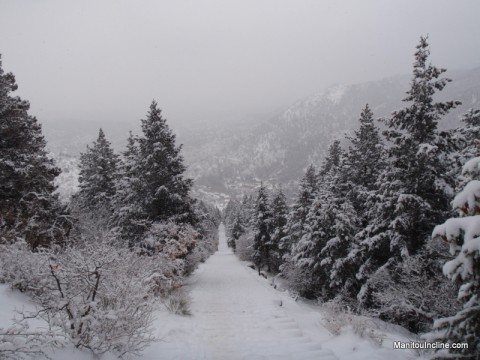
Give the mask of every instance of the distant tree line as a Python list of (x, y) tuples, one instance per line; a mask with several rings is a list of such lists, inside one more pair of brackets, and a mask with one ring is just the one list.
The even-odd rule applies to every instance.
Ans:
[(318, 169), (310, 165), (301, 181), (294, 203), (288, 207), (281, 189), (271, 195), (263, 183), (255, 195), (245, 196), (241, 202), (231, 200), (224, 212), (229, 242), (241, 258), (253, 261), (258, 268), (280, 275), (288, 281), (290, 289), (307, 298), (338, 302), (359, 313), (365, 313), (403, 326), (416, 333), (428, 333), (426, 338), (451, 342), (468, 342), (468, 349), (452, 349), (450, 354), (442, 355), (476, 358), (480, 351), (480, 110), (470, 110), (463, 118), (463, 127), (443, 132), (438, 127), (439, 120), (461, 102), (455, 101), (438, 102), (434, 94), (443, 90), (450, 80), (441, 76), (446, 70), (435, 67), (428, 62), (430, 52), (427, 38), (422, 37), (416, 49), (411, 83), (404, 99), (405, 107), (380, 120), (384, 126), (384, 132), (377, 127), (372, 110), (367, 104), (359, 116), (359, 129), (341, 140), (335, 140), (330, 146), (325, 160)]
[(138, 136), (130, 135), (126, 149), (120, 155), (115, 153), (101, 128), (97, 138), (80, 157), (79, 190), (67, 205), (60, 204), (53, 181), (60, 173), (53, 159), (48, 155), (40, 124), (29, 112), (29, 103), (12, 94), (17, 88), (14, 75), (4, 72), (0, 64), (0, 280), (32, 295), (41, 308), (35, 316), (47, 320), (51, 331), (43, 333), (25, 331), (29, 327), (23, 320), (10, 328), (0, 329), (0, 356), (22, 359), (46, 353), (48, 347), (70, 343), (99, 355), (108, 351), (121, 356), (137, 354), (155, 339), (152, 333), (153, 312), (160, 301), (182, 285), (182, 279), (217, 249), (218, 228), (221, 218), (219, 210), (191, 197), (192, 180), (186, 177), (181, 149), (155, 101), (151, 105), (146, 118), (141, 120), (142, 134)]

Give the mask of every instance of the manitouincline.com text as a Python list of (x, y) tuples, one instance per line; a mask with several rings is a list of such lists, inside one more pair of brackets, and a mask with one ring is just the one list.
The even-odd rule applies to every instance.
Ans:
[(411, 342), (393, 341), (393, 349), (468, 349), (468, 343), (453, 343), (431, 342), (421, 342), (409, 341)]

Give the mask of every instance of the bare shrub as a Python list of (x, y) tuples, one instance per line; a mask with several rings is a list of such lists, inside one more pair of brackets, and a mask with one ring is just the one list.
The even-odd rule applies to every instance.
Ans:
[(168, 311), (174, 314), (179, 315), (186, 316), (191, 315), (190, 304), (190, 299), (186, 292), (180, 289), (178, 289), (171, 292), (163, 301), (165, 306)]
[(367, 317), (355, 315), (340, 301), (337, 299), (322, 304), (321, 306), (323, 317), (323, 325), (328, 331), (334, 335), (339, 335), (344, 328), (349, 328), (356, 334), (363, 338), (367, 338), (375, 344), (381, 346), (385, 338), (385, 334), (381, 333), (377, 328), (376, 324), (372, 320)]
[(240, 260), (245, 261), (252, 261), (253, 257), (253, 237), (250, 231), (249, 231), (239, 237), (236, 241), (236, 252)]

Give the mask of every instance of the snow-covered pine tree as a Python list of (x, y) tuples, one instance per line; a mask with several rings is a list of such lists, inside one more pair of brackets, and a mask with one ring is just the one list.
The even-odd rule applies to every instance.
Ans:
[(296, 268), (303, 269), (303, 274), (299, 276), (299, 271), (294, 272), (300, 279), (300, 292), (310, 297), (320, 297), (326, 301), (340, 294), (352, 296), (356, 288), (354, 279), (355, 269), (352, 259), (347, 256), (355, 246), (354, 237), (359, 225), (357, 214), (347, 195), (349, 191), (349, 168), (340, 145), (340, 141), (336, 140), (331, 144), (328, 155), (320, 172), (319, 188), (304, 225), (304, 235), (292, 250), (293, 262)]
[(228, 242), (228, 245), (233, 249), (234, 253), (236, 249), (236, 243), (239, 238), (245, 233), (245, 228), (243, 223), (242, 218), (241, 212), (237, 212), (234, 216), (233, 222), (232, 222), (230, 231), (231, 237)]
[(139, 151), (139, 167), (143, 190), (143, 206), (148, 219), (152, 221), (173, 221), (179, 223), (187, 223), (192, 225), (196, 223), (195, 214), (192, 207), (193, 201), (189, 194), (193, 183), (192, 180), (184, 177), (185, 167), (181, 153), (181, 146), (175, 144), (176, 136), (172, 132), (162, 115), (157, 103), (153, 100), (147, 117), (141, 121), (143, 136), (138, 137)]
[(286, 203), (286, 198), (281, 188), (279, 188), (274, 194), (271, 203), (272, 216), (271, 229), (270, 252), (269, 258), (271, 263), (270, 267), (273, 272), (278, 272), (283, 261), (283, 257), (285, 254), (285, 250), (279, 247), (281, 239), (285, 237), (285, 227), (287, 223), (288, 207)]
[(436, 333), (429, 334), (430, 340), (454, 343), (468, 343), (468, 349), (451, 349), (449, 355), (470, 358), (478, 358), (480, 354), (480, 156), (467, 161), (463, 169), (463, 174), (471, 179), (456, 196), (451, 204), (460, 217), (448, 219), (445, 223), (434, 228), (433, 237), (440, 237), (450, 244), (450, 254), (456, 257), (445, 264), (443, 268), (444, 274), (455, 283), (461, 284), (458, 295), (463, 304), (463, 308), (452, 316), (436, 320), (434, 326)]
[(143, 196), (144, 190), (141, 175), (142, 171), (140, 167), (140, 151), (137, 143), (137, 139), (131, 132), (127, 141), (126, 150), (122, 153), (121, 160), (118, 167), (115, 184), (115, 193), (112, 200), (113, 213), (111, 220), (111, 224), (123, 239), (128, 242), (130, 246), (137, 245), (142, 236), (151, 224), (144, 209), (143, 202)]
[(175, 136), (170, 129), (158, 108), (157, 103), (153, 100), (146, 118), (142, 122), (142, 136), (136, 137), (130, 134), (126, 150), (123, 154), (115, 187), (116, 191), (114, 198), (114, 212), (112, 218), (112, 223), (120, 232), (122, 237), (132, 245), (138, 244), (143, 235), (154, 222), (174, 222), (178, 224), (186, 224), (195, 225), (198, 221), (193, 207), (194, 201), (189, 194), (193, 181), (184, 177), (185, 168), (181, 154), (181, 146), (175, 146)]
[(315, 298), (319, 297), (325, 300), (329, 295), (328, 280), (329, 276), (321, 265), (323, 258), (321, 253), (327, 241), (334, 236), (334, 232), (333, 228), (336, 215), (333, 202), (328, 201), (335, 196), (330, 190), (329, 186), (324, 186), (325, 182), (330, 180), (330, 174), (324, 174), (323, 181), (320, 185), (312, 204), (309, 206), (307, 215), (302, 228), (303, 235), (301, 239), (293, 245), (291, 252), (291, 268), (287, 276), (294, 289), (307, 298)]
[(421, 37), (415, 57), (411, 87), (403, 101), (408, 102), (409, 106), (393, 113), (391, 118), (385, 122), (390, 127), (385, 132), (387, 139), (393, 143), (388, 152), (392, 162), (386, 181), (396, 190), (398, 195), (391, 225), (391, 249), (396, 256), (405, 256), (416, 253), (426, 242), (434, 226), (446, 218), (453, 189), (454, 179), (444, 177), (449, 165), (446, 161), (444, 138), (445, 134), (438, 131), (438, 121), (453, 108), (461, 103), (457, 101), (436, 102), (433, 97), (436, 92), (442, 90), (451, 79), (439, 78), (446, 70), (435, 67), (427, 62), (430, 52), (426, 37)]
[(383, 167), (385, 152), (383, 142), (378, 128), (374, 122), (373, 113), (367, 103), (365, 107), (362, 111), (359, 119), (360, 125), (359, 129), (353, 132), (353, 136), (346, 137), (352, 143), (346, 155), (350, 170), (349, 173), (349, 180), (357, 192), (364, 191), (370, 191), (376, 188), (376, 180), (380, 171)]
[(355, 235), (359, 228), (360, 220), (351, 202), (346, 198), (339, 198), (332, 192), (332, 196), (324, 200), (329, 204), (323, 206), (335, 215), (332, 216), (333, 223), (327, 224), (332, 231), (320, 254), (322, 259), (320, 264), (329, 278), (327, 281), (329, 286), (329, 290), (332, 297), (341, 296), (344, 301), (354, 301), (359, 288), (359, 283), (355, 276), (357, 269), (355, 259), (351, 254), (359, 248), (356, 242)]
[(41, 127), (36, 118), (29, 115), (28, 111), (30, 106), (28, 102), (10, 94), (18, 88), (13, 74), (4, 72), (0, 57), (0, 210), (0, 242), (12, 242), (19, 238), (24, 238), (32, 248), (48, 245), (55, 241), (63, 241), (65, 235), (70, 227), (67, 219), (62, 213), (62, 209), (55, 191), (54, 180), (60, 171), (46, 153), (46, 142), (43, 136)]
[(343, 155), (343, 151), (340, 144), (340, 140), (336, 139), (330, 145), (328, 150), (328, 154), (319, 172), (319, 176), (322, 177), (323, 175), (327, 174), (339, 166)]
[(93, 142), (91, 147), (87, 146), (86, 152), (81, 154), (80, 158), (79, 191), (73, 199), (78, 203), (79, 207), (98, 219), (98, 217), (108, 219), (111, 214), (112, 206), (111, 202), (115, 192), (115, 177), (117, 173), (118, 157), (114, 152), (102, 129), (100, 128), (97, 140)]
[(245, 232), (242, 205), (241, 203), (234, 199), (231, 199), (227, 204), (224, 210), (223, 218), (226, 228), (227, 242), (228, 246), (232, 248), (235, 252), (236, 246), (236, 240)]
[[(458, 153), (455, 157), (456, 163), (452, 170), (453, 173), (461, 173), (461, 168), (468, 160), (478, 156), (480, 156), (480, 110), (471, 109), (462, 116), (463, 126), (453, 130), (453, 142), (455, 143)], [(457, 179), (456, 189), (461, 190), (471, 179), (461, 174)]]
[(287, 217), (287, 223), (285, 227), (285, 236), (279, 241), (279, 248), (288, 256), (294, 244), (298, 242), (303, 237), (303, 225), (305, 221), (311, 205), (318, 189), (318, 177), (316, 169), (312, 164), (307, 169), (303, 177), (300, 182), (298, 191), (297, 198), (290, 210)]
[(480, 110), (470, 109), (467, 113), (462, 116), (462, 121), (465, 125), (460, 128), (460, 134), (464, 136), (464, 140), (465, 144), (463, 153), (464, 157), (467, 157), (464, 162), (468, 159), (475, 157), (480, 156)]
[(271, 229), (272, 214), (270, 209), (267, 191), (266, 187), (262, 183), (258, 190), (252, 222), (253, 238), (253, 261), (257, 267), (259, 272), (264, 266), (268, 266), (268, 271), (270, 271), (270, 264), (269, 257), (270, 253)]
[(414, 305), (399, 311), (407, 302), (397, 297), (396, 304), (381, 304), (382, 292), (387, 291), (377, 283), (375, 273), (383, 273), (393, 276), (392, 281), (397, 282), (397, 287), (408, 286), (407, 279), (397, 275), (403, 274), (402, 262), (419, 253), (424, 249), (434, 225), (445, 220), (448, 214), (448, 205), (452, 195), (454, 180), (448, 170), (450, 164), (449, 155), (449, 135), (437, 129), (438, 121), (451, 109), (458, 105), (458, 101), (436, 102), (433, 97), (436, 92), (442, 90), (450, 80), (439, 77), (446, 70), (437, 68), (428, 63), (429, 50), (427, 38), (421, 37), (415, 56), (411, 86), (404, 101), (410, 104), (406, 108), (394, 112), (391, 118), (385, 121), (388, 128), (384, 133), (391, 144), (388, 151), (387, 165), (377, 179), (378, 189), (368, 200), (368, 205), (372, 210), (370, 221), (361, 234), (361, 265), (356, 277), (364, 283), (358, 297), (363, 308), (376, 306), (380, 315), (387, 320), (408, 325), (415, 316), (423, 316)]

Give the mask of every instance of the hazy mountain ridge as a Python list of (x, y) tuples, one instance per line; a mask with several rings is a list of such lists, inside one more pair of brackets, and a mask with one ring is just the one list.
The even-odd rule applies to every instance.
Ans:
[[(183, 152), (188, 169), (188, 175), (195, 179), (196, 190), (203, 199), (211, 194), (213, 202), (224, 198), (222, 194), (237, 195), (252, 190), (261, 180), (270, 185), (282, 184), (287, 193), (295, 191), (297, 181), (302, 175), (304, 169), (311, 163), (318, 165), (322, 162), (328, 145), (336, 138), (343, 138), (345, 133), (356, 128), (361, 111), (368, 102), (376, 118), (389, 116), (393, 110), (403, 107), (402, 100), (409, 87), (410, 75), (400, 75), (376, 81), (350, 85), (336, 85), (299, 100), (269, 119), (260, 116), (215, 126), (197, 123), (191, 126), (172, 126), (172, 130), (177, 134), (177, 141), (184, 144)], [(442, 100), (460, 99), (464, 104), (449, 115), (439, 126), (450, 129), (460, 123), (459, 116), (471, 108), (479, 107), (480, 93), (480, 67), (469, 70), (447, 72), (446, 76), (454, 79), (438, 97)], [(85, 122), (74, 125), (67, 122), (55, 126), (49, 125), (45, 132), (53, 153), (67, 153), (77, 157), (97, 136), (99, 124)], [(108, 124), (103, 127), (107, 136), (117, 151), (122, 151), (130, 129), (138, 133), (139, 121), (126, 123)]]
[[(410, 76), (400, 75), (381, 80), (351, 85), (336, 85), (296, 102), (281, 114), (241, 133), (236, 132), (203, 145), (204, 147), (194, 149), (195, 155), (191, 154), (187, 143), (185, 147), (187, 163), (193, 164), (190, 170), (199, 185), (218, 191), (237, 193), (251, 187), (251, 183), (257, 183), (262, 180), (272, 184), (282, 184), (288, 188), (293, 186), (309, 163), (320, 165), (329, 144), (336, 138), (343, 138), (345, 132), (350, 131), (356, 128), (361, 111), (367, 102), (377, 118), (388, 116), (395, 110), (403, 107), (402, 101), (409, 86)], [(445, 75), (453, 80), (438, 97), (439, 100), (459, 100), (463, 103), (439, 124), (443, 128), (452, 128), (460, 123), (459, 116), (472, 107), (477, 107), (480, 96), (480, 66), (474, 69), (448, 72)], [(220, 178), (224, 181), (219, 184)]]

